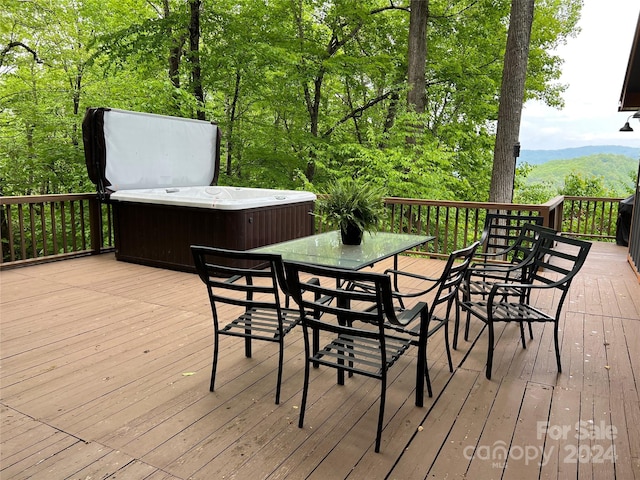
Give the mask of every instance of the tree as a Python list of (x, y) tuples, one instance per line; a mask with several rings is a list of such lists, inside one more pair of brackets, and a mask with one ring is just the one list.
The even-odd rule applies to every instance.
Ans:
[[(221, 127), (226, 168), (220, 177), (221, 184), (318, 189), (334, 177), (351, 176), (384, 185), (390, 195), (448, 199), (486, 199), (489, 189), (491, 163), (506, 34), (510, 0), (434, 0), (415, 2), (412, 13), (410, 0), (30, 0), (4, 0), (8, 8), (0, 10), (0, 170), (5, 194), (50, 193), (93, 190), (87, 181), (81, 142), (76, 141), (85, 107), (102, 106), (212, 120)], [(550, 104), (559, 104), (561, 89), (551, 83), (559, 77), (559, 62), (548, 52), (573, 29), (579, 0), (537, 0), (524, 98), (539, 98)], [(410, 17), (422, 11), (417, 25), (426, 30), (414, 37), (429, 49), (425, 60), (409, 60)], [(412, 88), (425, 108), (409, 101), (409, 69), (424, 77), (424, 87)]]
[(513, 196), (516, 157), (520, 154), (518, 140), (522, 108), (524, 100), (525, 84), (535, 0), (512, 0), (509, 26), (501, 87), (493, 165), (489, 198), (489, 202), (511, 203)]
[(560, 195), (570, 196), (593, 197), (601, 197), (616, 196), (605, 186), (603, 177), (592, 175), (584, 175), (578, 172), (573, 172), (565, 176), (563, 186), (559, 191)]
[(204, 101), (204, 93), (202, 85), (202, 72), (200, 58), (200, 20), (201, 0), (189, 0), (190, 9), (189, 34), (189, 39), (190, 53), (189, 57), (191, 68), (191, 79), (192, 89), (196, 102), (196, 117), (200, 120), (205, 120)]
[(427, 35), (426, 31), (429, 12), (429, 0), (411, 0), (410, 5), (410, 15), (408, 45), (408, 104), (415, 112), (420, 114), (425, 112), (426, 100), (426, 79)]

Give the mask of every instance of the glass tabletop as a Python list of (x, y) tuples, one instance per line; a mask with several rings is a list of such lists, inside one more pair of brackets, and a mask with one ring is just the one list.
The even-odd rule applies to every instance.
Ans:
[(361, 245), (343, 245), (339, 231), (332, 231), (257, 248), (250, 250), (254, 252), (280, 254), (284, 261), (293, 261), (358, 270), (382, 260), (419, 246), (434, 239), (436, 237), (419, 235), (378, 232), (370, 234), (364, 233)]

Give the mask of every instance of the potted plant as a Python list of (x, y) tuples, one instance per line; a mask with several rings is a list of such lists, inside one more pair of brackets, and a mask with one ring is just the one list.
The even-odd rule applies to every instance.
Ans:
[(343, 243), (347, 245), (359, 245), (362, 240), (363, 232), (371, 232), (376, 231), (384, 212), (383, 197), (383, 192), (380, 187), (350, 178), (346, 178), (330, 183), (326, 191), (325, 196), (320, 198), (318, 202), (318, 211), (323, 221), (335, 224), (340, 228)]

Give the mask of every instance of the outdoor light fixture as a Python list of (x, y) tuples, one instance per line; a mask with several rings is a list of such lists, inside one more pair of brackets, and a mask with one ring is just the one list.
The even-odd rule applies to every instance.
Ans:
[(640, 110), (639, 110), (634, 113), (634, 114), (629, 116), (623, 127), (621, 127), (619, 131), (624, 132), (630, 132), (634, 131), (632, 127), (630, 126), (629, 121), (631, 118), (635, 118), (640, 119)]

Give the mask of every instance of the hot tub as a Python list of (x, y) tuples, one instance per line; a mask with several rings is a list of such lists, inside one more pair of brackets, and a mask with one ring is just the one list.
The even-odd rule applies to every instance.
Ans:
[(88, 172), (102, 199), (113, 206), (116, 259), (177, 270), (195, 271), (190, 246), (195, 244), (240, 250), (244, 250), (309, 235), (314, 232), (313, 211), (316, 195), (302, 191), (216, 186), (219, 167), (219, 130), (214, 124), (194, 120), (100, 108), (88, 110), (83, 123), (83, 136)]
[(142, 203), (161, 204), (201, 208), (212, 208), (222, 210), (240, 210), (289, 204), (302, 202), (315, 201), (316, 196), (309, 192), (301, 191), (235, 187), (225, 186), (192, 186), (190, 187), (175, 187), (148, 189), (137, 189), (118, 191), (110, 195), (112, 200)]

